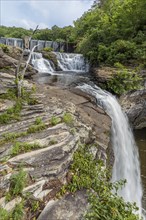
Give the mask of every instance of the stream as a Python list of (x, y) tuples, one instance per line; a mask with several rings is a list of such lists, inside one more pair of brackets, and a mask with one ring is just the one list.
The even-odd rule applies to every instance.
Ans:
[[(115, 156), (115, 160), (113, 168), (112, 180), (115, 181), (122, 179), (128, 180), (125, 188), (121, 190), (120, 194), (126, 201), (136, 202), (140, 209), (140, 213), (142, 212), (142, 208), (146, 210), (146, 149), (146, 129), (140, 130), (135, 131), (133, 137), (133, 134), (130, 128), (126, 115), (122, 111), (120, 106), (116, 98), (109, 93), (101, 89), (93, 84), (91, 77), (88, 73), (88, 66), (85, 61), (82, 55), (76, 54), (66, 54), (56, 53), (58, 61), (58, 65), (63, 70), (55, 72), (53, 64), (46, 60), (42, 58), (41, 54), (35, 53), (32, 58), (32, 64), (39, 72), (37, 76), (35, 76), (35, 80), (41, 84), (47, 84), (52, 86), (56, 86), (66, 88), (70, 86), (77, 87), (95, 97), (97, 101), (97, 105), (101, 107), (108, 113), (112, 120), (112, 143)], [(135, 142), (134, 137), (135, 135), (136, 143)], [(139, 147), (139, 153), (137, 152)], [(140, 183), (142, 178), (142, 184)], [(140, 156), (140, 162), (139, 159), (139, 154)], [(141, 171), (140, 168), (140, 163), (141, 165)]]

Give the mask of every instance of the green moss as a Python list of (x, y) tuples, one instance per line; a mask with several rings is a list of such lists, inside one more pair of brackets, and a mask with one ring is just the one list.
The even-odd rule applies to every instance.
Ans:
[(31, 145), (31, 143), (23, 142), (16, 142), (13, 146), (11, 152), (11, 156), (15, 156), (19, 154), (25, 153), (33, 150), (41, 148), (40, 144), (36, 143), (32, 143)]

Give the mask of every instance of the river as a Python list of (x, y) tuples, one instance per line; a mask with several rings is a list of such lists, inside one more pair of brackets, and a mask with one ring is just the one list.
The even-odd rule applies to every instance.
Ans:
[[(79, 84), (83, 83), (87, 83), (92, 80), (89, 74), (83, 72), (88, 67), (84, 61), (82, 55), (71, 55), (63, 56), (59, 54), (59, 62), (60, 66), (65, 71), (56, 72), (53, 70), (52, 72), (52, 65), (50, 64), (39, 55), (35, 53), (33, 60), (34, 67), (39, 70), (43, 69), (43, 73), (39, 73), (35, 78), (35, 80), (42, 84), (46, 84), (60, 87), (67, 88), (71, 86), (75, 87)], [(138, 203), (141, 208), (141, 199), (142, 193), (140, 181), (139, 163), (138, 161), (139, 159), (135, 145), (132, 133), (130, 135), (129, 131), (130, 131), (129, 125), (127, 124), (127, 129), (126, 133), (118, 134), (119, 137), (123, 135), (123, 138), (118, 144), (120, 148), (124, 146), (122, 153), (120, 153), (118, 161), (118, 165), (115, 169), (114, 180), (118, 180), (120, 178), (129, 178), (129, 188), (123, 193), (126, 200), (133, 201), (137, 201), (137, 205)], [(146, 211), (146, 134), (146, 129), (138, 130), (134, 132), (137, 144), (139, 148), (140, 159), (143, 190), (143, 197), (142, 206)], [(133, 145), (133, 150), (127, 151), (125, 155), (128, 155), (131, 154), (131, 157), (127, 160), (126, 167), (124, 163), (125, 156), (122, 158), (122, 162), (123, 166), (119, 163), (121, 160), (121, 156), (126, 149), (128, 145)], [(123, 115), (117, 120), (122, 120), (116, 123), (114, 134), (119, 129), (118, 124), (125, 120)], [(122, 177), (120, 176), (117, 177), (117, 173), (119, 174), (119, 168), (125, 167), (122, 172), (123, 173)], [(106, 98), (108, 96), (112, 99), (110, 94), (105, 94)], [(125, 138), (126, 142), (124, 144), (120, 145), (121, 144)], [(115, 141), (117, 146), (117, 136), (116, 136)], [(132, 166), (128, 163), (132, 160)], [(129, 133), (129, 137), (129, 138), (125, 136)], [(135, 176), (130, 176), (132, 172)], [(115, 104), (110, 107), (118, 105), (114, 103)], [(119, 115), (119, 109), (118, 112), (116, 115)], [(125, 124), (123, 128), (125, 131)], [(46, 69), (49, 71), (46, 73)], [(113, 112), (116, 110), (113, 108)], [(135, 166), (133, 161), (135, 161)], [(130, 196), (129, 198), (129, 194), (131, 194)], [(73, 71), (70, 70), (73, 69)], [(120, 118), (123, 117), (123, 119)], [(69, 61), (69, 66), (68, 64)], [(101, 96), (101, 91), (100, 94)], [(115, 119), (115, 114), (114, 117)], [(127, 139), (132, 139), (130, 140)]]

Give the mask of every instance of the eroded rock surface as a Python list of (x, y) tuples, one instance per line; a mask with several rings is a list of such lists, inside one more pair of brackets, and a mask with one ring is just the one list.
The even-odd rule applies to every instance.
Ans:
[(142, 89), (144, 90), (135, 91), (121, 97), (120, 101), (122, 106), (124, 110), (128, 116), (129, 119), (131, 123), (135, 129), (140, 129), (146, 127), (146, 89)]
[[(69, 194), (58, 200), (55, 199), (56, 194), (60, 189), (62, 185), (68, 181), (67, 175), (73, 159), (74, 152), (78, 149), (79, 143), (84, 144), (96, 144), (98, 148), (91, 148), (95, 158), (102, 158), (106, 163), (106, 152), (108, 148), (110, 140), (110, 135), (111, 121), (104, 111), (95, 105), (92, 97), (88, 96), (84, 93), (77, 91), (70, 91), (56, 87), (37, 85), (37, 92), (31, 96), (37, 99), (37, 103), (33, 105), (28, 105), (27, 103), (23, 103), (19, 121), (14, 120), (5, 125), (0, 125), (0, 155), (1, 165), (0, 188), (1, 192), (0, 196), (4, 202), (5, 200), (5, 193), (9, 190), (11, 175), (17, 173), (21, 165), (27, 173), (29, 180), (22, 193), (25, 197), (26, 193), (31, 193), (31, 198), (42, 204), (41, 208), (35, 213), (35, 217), (38, 217), (42, 210), (44, 210), (38, 219), (41, 220), (65, 220), (67, 219), (72, 220), (81, 219), (87, 208), (87, 200), (86, 193), (81, 191), (77, 192), (73, 195)], [(31, 149), (27, 152), (23, 151), (15, 155), (12, 151), (16, 143), (21, 143), (20, 148), (26, 144), (37, 144), (39, 147), (35, 149)], [(9, 85), (13, 87), (14, 82), (14, 78), (9, 76), (9, 74), (1, 74), (2, 86), (3, 84), (2, 90), (6, 92)], [(44, 128), (38, 131), (32, 132), (30, 128), (35, 125), (38, 118), (45, 126)], [(63, 117), (66, 112), (70, 114), (73, 120), (71, 124), (68, 124), (63, 121)], [(33, 85), (25, 81), (25, 88), (29, 91)], [(59, 118), (58, 124), (53, 124), (51, 121), (53, 117)], [(6, 137), (10, 137), (10, 134), (17, 134), (19, 137), (12, 139), (4, 138)], [(13, 102), (8, 102), (10, 108), (13, 104)], [(30, 219), (33, 219), (33, 215), (29, 213)], [(26, 213), (25, 219), (28, 219), (28, 213)], [(0, 111), (4, 111), (3, 105)], [(3, 208), (8, 205), (10, 204), (4, 204)], [(0, 101), (2, 103), (2, 98)]]

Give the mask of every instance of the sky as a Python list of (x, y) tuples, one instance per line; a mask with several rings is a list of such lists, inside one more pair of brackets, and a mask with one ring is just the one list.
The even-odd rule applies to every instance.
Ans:
[(54, 25), (58, 25), (56, 26), (62, 27), (70, 25), (73, 25), (73, 21), (80, 17), (85, 11), (89, 10), (94, 0), (0, 0), (0, 25), (22, 27), (28, 29), (32, 28), (33, 30), (38, 24), (40, 29), (46, 28), (50, 28)]

